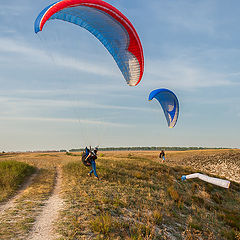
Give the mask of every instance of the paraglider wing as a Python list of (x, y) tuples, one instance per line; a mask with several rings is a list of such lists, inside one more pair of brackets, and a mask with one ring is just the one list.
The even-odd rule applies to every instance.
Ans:
[(136, 86), (141, 80), (144, 69), (144, 59), (142, 46), (138, 35), (135, 29), (129, 20), (118, 10), (106, 2), (99, 0), (62, 0), (47, 7), (41, 12), (35, 21), (35, 33), (42, 31), (43, 27), (48, 20), (57, 19), (72, 23), (84, 28), (94, 35), (105, 47), (113, 57), (127, 82), (131, 86)]
[(179, 112), (179, 103), (177, 98), (175, 94), (171, 91), (167, 89), (161, 88), (162, 89), (157, 89), (152, 91), (149, 96), (149, 101), (155, 98), (161, 105), (167, 121), (169, 127), (172, 128), (175, 126), (178, 118)]
[(193, 173), (195, 174), (184, 175), (180, 178), (183, 180), (195, 178), (198, 178), (204, 181), (224, 188), (229, 188), (230, 184), (230, 181), (218, 178), (210, 177), (206, 175), (198, 173)]
[(86, 161), (87, 155), (88, 157), (89, 152), (87, 152), (86, 150), (82, 152), (82, 161), (85, 166), (91, 166), (91, 164), (89, 160), (87, 159)]

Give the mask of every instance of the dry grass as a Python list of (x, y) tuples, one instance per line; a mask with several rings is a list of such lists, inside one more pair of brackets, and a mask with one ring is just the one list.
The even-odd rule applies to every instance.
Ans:
[(28, 177), (35, 171), (34, 167), (28, 165), (28, 164), (15, 161), (0, 161), (0, 202), (4, 201), (5, 200), (11, 196), (27, 178)]
[(55, 181), (55, 173), (56, 175), (55, 167), (65, 160), (65, 155), (51, 154), (27, 153), (20, 154), (15, 154), (7, 155), (7, 159), (2, 156), (0, 162), (8, 160), (8, 161), (15, 160), (21, 163), (21, 162), (29, 164), (38, 169), (38, 175), (34, 178), (32, 183), (19, 197), (14, 205), (14, 207), (7, 210), (0, 216), (0, 239), (25, 239), (29, 232), (32, 228), (36, 218), (41, 210), (46, 201), (52, 193)]
[(36, 217), (45, 201), (48, 197), (53, 189), (54, 177), (54, 171), (43, 169), (41, 169), (31, 185), (24, 192), (17, 201), (14, 207), (7, 210), (4, 214), (0, 216), (1, 229), (0, 234), (0, 239), (26, 239), (26, 236), (32, 227)]
[(63, 167), (63, 193), (66, 200), (66, 209), (62, 211), (57, 226), (64, 239), (173, 239), (239, 239), (240, 184), (232, 182), (229, 190), (213, 186), (199, 180), (192, 180), (181, 182), (181, 176), (196, 170), (219, 175), (227, 173), (225, 169), (226, 160), (228, 160), (233, 171), (230, 175), (236, 177), (240, 160), (239, 155), (240, 151), (218, 150), (201, 150), (203, 151), (167, 152), (165, 164), (160, 163), (157, 152), (103, 152), (99, 154), (100, 158), (97, 161), (97, 169), (101, 179), (100, 182), (87, 176), (89, 169), (81, 164), (80, 153), (69, 154), (63, 153), (30, 153), (10, 154), (0, 157), (0, 161), (7, 160), (15, 160), (29, 164), (39, 169), (39, 174), (33, 183), (24, 193), (14, 209), (10, 209), (0, 220), (0, 239), (25, 239), (45, 201), (49, 196), (53, 188), (55, 175), (55, 166)]
[[(68, 209), (62, 215), (64, 222), (59, 228), (65, 239), (168, 239), (172, 237), (181, 240), (183, 236), (189, 239), (198, 239), (201, 235), (201, 239), (232, 239), (225, 236), (227, 232), (232, 231), (236, 237), (239, 230), (238, 221), (240, 209), (239, 205), (240, 185), (233, 182), (229, 190), (213, 186), (204, 182), (191, 180), (183, 183), (180, 179), (182, 175), (190, 173), (192, 169), (160, 164), (155, 156), (159, 156), (154, 152), (122, 152), (118, 153), (110, 152), (104, 152), (102, 156), (97, 162), (97, 166), (101, 180), (100, 182), (87, 176), (88, 169), (80, 163), (70, 163), (64, 166), (64, 188), (65, 196), (68, 200)], [(187, 153), (180, 153), (180, 155), (186, 157)], [(176, 157), (179, 153), (172, 153)], [(169, 159), (171, 153), (167, 153)], [(219, 217), (220, 212), (223, 216)]]

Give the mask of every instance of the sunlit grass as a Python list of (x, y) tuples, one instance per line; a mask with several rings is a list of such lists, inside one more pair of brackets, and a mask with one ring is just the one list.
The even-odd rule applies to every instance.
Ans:
[[(239, 205), (240, 189), (240, 184), (233, 183), (233, 187), (228, 190), (213, 186), (204, 182), (191, 180), (184, 182), (181, 181), (181, 175), (190, 173), (192, 169), (180, 167), (172, 167), (162, 164), (154, 159), (146, 158), (133, 153), (121, 153), (112, 157), (107, 153), (97, 161), (97, 168), (101, 181), (99, 182), (93, 178), (87, 176), (89, 169), (84, 166), (80, 162), (70, 163), (63, 167), (64, 177), (64, 189), (65, 195), (69, 202), (68, 209), (62, 216), (64, 219), (65, 224), (59, 228), (65, 239), (83, 239), (90, 235), (92, 239), (168, 239), (167, 236), (172, 236), (179, 240), (184, 235), (188, 239), (197, 239), (198, 235), (205, 239), (225, 239), (226, 232), (233, 231), (236, 236), (239, 230), (238, 220), (240, 209)], [(78, 219), (78, 224), (73, 223), (72, 219)], [(224, 210), (223, 206), (227, 206), (227, 210)], [(218, 213), (223, 214), (218, 217)]]
[(63, 154), (54, 154), (52, 155), (48, 153), (47, 154), (31, 153), (21, 153), (17, 154), (12, 154), (7, 156), (7, 161), (4, 154), (0, 160), (0, 164), (6, 161), (10, 163), (14, 158), (19, 164), (27, 165), (31, 165), (31, 168), (37, 169), (36, 175), (33, 179), (31, 183), (18, 197), (13, 207), (7, 209), (2, 213), (0, 215), (0, 238), (5, 240), (10, 239), (26, 239), (29, 232), (32, 228), (37, 217), (45, 203), (51, 194), (53, 190), (55, 181), (56, 174), (55, 167), (61, 164), (61, 162), (66, 159), (62, 158)]
[(34, 223), (35, 219), (44, 203), (45, 200), (47, 200), (53, 189), (55, 175), (53, 170), (41, 169), (37, 175), (33, 180), (32, 184), (26, 189), (17, 201), (15, 207), (9, 209), (2, 215), (0, 215), (1, 228), (0, 234), (0, 238), (5, 240), (10, 239), (26, 239), (27, 234), (31, 229)]
[(24, 181), (29, 176), (35, 171), (34, 167), (31, 166), (25, 163), (14, 161), (1, 161), (0, 164), (0, 202), (4, 200), (14, 193)]
[[(157, 152), (101, 152), (97, 161), (97, 170), (101, 181), (87, 175), (90, 169), (82, 165), (80, 153), (69, 154), (65, 153), (24, 153), (1, 156), (0, 161), (15, 160), (29, 164), (39, 169), (39, 174), (30, 187), (25, 190), (16, 207), (0, 218), (1, 230), (0, 239), (16, 239), (20, 236), (24, 239), (30, 229), (46, 199), (50, 196), (54, 185), (55, 173), (55, 168), (63, 166), (63, 179), (62, 184), (63, 196), (66, 201), (66, 208), (62, 211), (57, 224), (59, 233), (63, 235), (62, 239), (124, 239), (128, 240), (139, 239), (196, 239), (211, 240), (226, 239), (239, 240), (240, 185), (231, 181), (230, 189), (220, 188), (196, 179), (181, 182), (181, 176), (193, 172), (192, 168), (176, 166), (178, 162), (182, 165), (184, 160), (193, 156), (197, 159), (201, 155), (196, 151), (166, 153), (167, 161), (163, 164), (159, 161)], [(218, 151), (202, 151), (214, 157)], [(234, 150), (230, 153), (225, 150), (219, 152), (230, 154), (238, 156)]]

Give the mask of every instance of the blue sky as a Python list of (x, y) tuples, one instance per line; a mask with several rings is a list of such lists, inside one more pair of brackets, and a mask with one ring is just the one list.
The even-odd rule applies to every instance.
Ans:
[[(179, 1), (152, 0), (146, 1), (112, 0), (106, 1), (122, 11), (131, 20), (139, 35), (143, 46), (145, 59), (145, 71), (141, 83), (136, 87), (128, 87), (115, 62), (105, 48), (87, 31), (71, 24), (55, 20), (47, 23), (43, 32), (36, 35), (33, 29), (33, 24), (39, 12), (54, 1), (46, 0), (38, 0), (6, 1), (0, 0), (0, 104), (1, 108), (0, 123), (0, 151), (16, 151), (78, 148), (87, 144), (104, 146), (195, 146), (218, 147), (240, 147), (240, 52), (239, 15), (240, 1), (232, 0), (230, 4), (222, 0), (206, 0), (201, 1), (185, 0)], [(177, 95), (180, 103), (180, 116), (175, 128), (169, 129), (159, 104), (155, 101), (147, 102), (150, 91), (159, 88), (168, 88)]]

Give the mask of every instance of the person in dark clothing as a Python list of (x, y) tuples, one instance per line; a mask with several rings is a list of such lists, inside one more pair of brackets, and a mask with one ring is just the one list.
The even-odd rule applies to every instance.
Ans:
[(96, 168), (96, 164), (95, 159), (96, 161), (97, 157), (98, 148), (96, 147), (93, 151), (89, 151), (89, 153), (85, 160), (85, 161), (89, 161), (91, 163), (92, 169), (88, 174), (90, 177), (93, 172), (95, 176), (99, 181), (98, 173), (97, 175)]
[(165, 160), (165, 154), (164, 150), (162, 150), (159, 155), (160, 160), (162, 158), (164, 162)]

